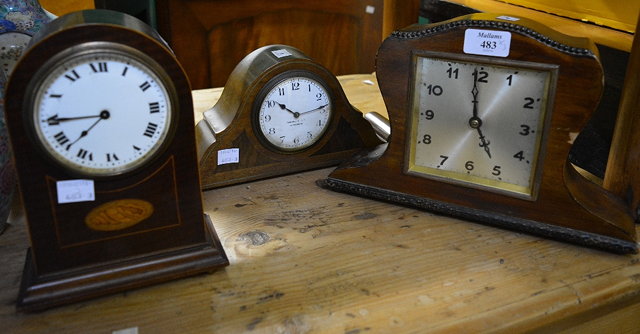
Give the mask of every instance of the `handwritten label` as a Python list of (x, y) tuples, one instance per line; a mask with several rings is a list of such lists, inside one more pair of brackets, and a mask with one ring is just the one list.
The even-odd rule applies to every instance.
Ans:
[(232, 149), (228, 149), (220, 150), (218, 152), (218, 165), (228, 164), (235, 163), (239, 163), (239, 148), (230, 148)]
[(280, 50), (275, 50), (271, 51), (273, 55), (279, 58), (287, 57), (292, 55), (288, 50), (284, 49), (278, 49)]
[(511, 33), (506, 31), (485, 30), (475, 29), (467, 29), (465, 32), (465, 36), (463, 50), (465, 53), (470, 54), (482, 55), (500, 57), (508, 57), (510, 50)]
[(58, 204), (73, 203), (78, 202), (91, 201), (95, 200), (94, 180), (89, 180), (80, 179), (76, 180), (72, 180), (56, 181)]
[(501, 16), (499, 16), (495, 18), (500, 19), (508, 21), (514, 21), (512, 22), (518, 21), (521, 19), (519, 18), (508, 16), (503, 16), (505, 15)]

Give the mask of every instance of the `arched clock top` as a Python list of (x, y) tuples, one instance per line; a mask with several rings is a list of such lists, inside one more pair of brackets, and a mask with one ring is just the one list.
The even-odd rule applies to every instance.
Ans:
[(575, 56), (595, 57), (598, 54), (594, 44), (587, 39), (583, 38), (561, 35), (547, 27), (525, 18), (520, 18), (482, 13), (480, 14), (473, 14), (460, 18), (446, 21), (425, 26), (413, 26), (393, 32), (391, 36), (400, 39), (417, 39), (442, 33), (461, 28), (478, 28), (497, 29), (519, 34), (533, 39), (547, 46), (568, 54)]

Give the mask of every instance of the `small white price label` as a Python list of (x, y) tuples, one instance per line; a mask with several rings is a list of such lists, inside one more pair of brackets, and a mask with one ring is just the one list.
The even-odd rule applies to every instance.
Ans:
[(138, 327), (130, 327), (132, 328), (128, 328), (119, 330), (112, 331), (112, 334), (139, 334)]
[(496, 17), (497, 19), (501, 19), (503, 20), (515, 22), (515, 21), (519, 21), (520, 19), (520, 18), (508, 16), (503, 16), (505, 15)]
[(230, 148), (232, 149), (228, 149), (220, 150), (218, 152), (218, 165), (228, 164), (233, 163), (239, 163), (239, 148)]
[(56, 181), (58, 204), (71, 203), (89, 201), (94, 201), (95, 197), (94, 180), (76, 179), (78, 180), (72, 180)]
[(292, 55), (288, 50), (284, 49), (280, 49), (278, 50), (274, 50), (273, 49), (272, 54), (278, 58), (280, 58), (287, 57)]
[(467, 29), (465, 32), (465, 36), (463, 50), (466, 54), (471, 54), (492, 56), (501, 57), (508, 57), (510, 50), (511, 33), (506, 31), (485, 30), (475, 29)]

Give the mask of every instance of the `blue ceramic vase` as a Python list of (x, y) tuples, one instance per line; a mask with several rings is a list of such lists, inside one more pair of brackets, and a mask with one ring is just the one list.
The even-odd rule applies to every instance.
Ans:
[(0, 7), (0, 134), (0, 234), (4, 231), (7, 225), (7, 220), (10, 212), (13, 195), (15, 188), (16, 178), (11, 156), (9, 140), (4, 115), (4, 90), (7, 80), (13, 67), (23, 52), (32, 36), (44, 25), (51, 20), (40, 5), (38, 0), (0, 0)]
[(4, 89), (6, 81), (6, 76), (4, 71), (0, 71), (0, 234), (6, 229), (8, 216), (11, 208), (11, 204), (16, 180), (11, 156), (9, 140), (4, 115)]

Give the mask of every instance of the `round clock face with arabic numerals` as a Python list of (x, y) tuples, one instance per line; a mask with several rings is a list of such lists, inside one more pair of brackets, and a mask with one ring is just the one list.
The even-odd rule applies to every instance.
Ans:
[(443, 179), (447, 181), (499, 192), (518, 197), (531, 198), (535, 196), (535, 175), (539, 157), (541, 140), (544, 132), (546, 111), (549, 107), (550, 99), (549, 93), (553, 75), (550, 67), (540, 64), (510, 62), (506, 65), (496, 61), (488, 63), (471, 59), (461, 60), (456, 58), (417, 56), (416, 61), (409, 163), (409, 173)]
[(104, 43), (84, 52), (74, 53), (70, 56), (64, 54), (52, 60), (45, 73), (38, 73), (32, 114), (32, 125), (37, 139), (50, 157), (64, 167), (85, 175), (100, 176), (120, 174), (133, 170), (150, 160), (162, 147), (171, 127), (172, 120), (170, 91), (162, 79), (158, 68), (150, 59), (122, 46)]
[(285, 72), (285, 76), (277, 76), (267, 85), (257, 100), (259, 103), (255, 112), (257, 118), (258, 132), (269, 145), (277, 150), (289, 152), (295, 152), (303, 150), (318, 142), (327, 129), (331, 122), (332, 110), (332, 101), (327, 89), (320, 79), (315, 77), (309, 73)]

